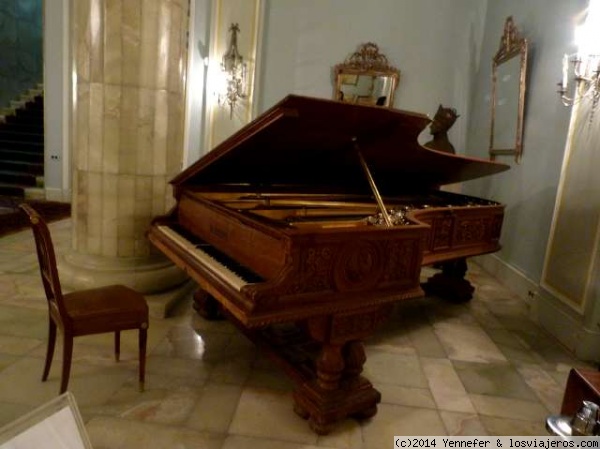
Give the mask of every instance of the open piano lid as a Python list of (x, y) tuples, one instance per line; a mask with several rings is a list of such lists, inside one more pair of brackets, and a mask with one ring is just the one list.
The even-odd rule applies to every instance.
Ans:
[(454, 155), (424, 148), (417, 141), (418, 136), (431, 121), (428, 117), (421, 114), (373, 106), (355, 105), (329, 100), (290, 95), (223, 142), (171, 181), (175, 187), (190, 186), (246, 185), (259, 187), (263, 191), (273, 188), (285, 188), (300, 192), (329, 192), (370, 194), (371, 190), (357, 154), (356, 147), (360, 149), (381, 194), (385, 196), (427, 189), (436, 186), (469, 180), (505, 171), (509, 166), (495, 162)]

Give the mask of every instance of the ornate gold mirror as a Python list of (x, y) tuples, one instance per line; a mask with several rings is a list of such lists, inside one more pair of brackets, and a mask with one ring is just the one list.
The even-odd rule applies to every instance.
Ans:
[(362, 45), (342, 63), (334, 66), (334, 98), (340, 101), (358, 104), (375, 105), (393, 107), (394, 94), (399, 82), (400, 71), (389, 64), (386, 56), (379, 52), (379, 47), (375, 44), (370, 42)]
[(491, 117), (490, 146), (489, 152), (492, 160), (499, 155), (514, 155), (517, 163), (519, 162), (522, 154), (523, 138), (523, 124), (525, 101), (527, 53), (527, 40), (521, 37), (514, 23), (511, 15), (506, 19), (504, 30), (499, 49), (493, 59), (492, 74)]

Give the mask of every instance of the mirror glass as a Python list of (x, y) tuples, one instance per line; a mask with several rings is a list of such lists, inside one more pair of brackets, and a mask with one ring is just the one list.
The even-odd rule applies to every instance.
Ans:
[(520, 85), (519, 81), (520, 67), (520, 59), (514, 58), (497, 67), (495, 116), (494, 127), (494, 148), (512, 148), (515, 144), (516, 140), (519, 110), (519, 99)]
[(394, 99), (394, 94), (398, 84), (400, 72), (389, 64), (386, 57), (380, 53), (377, 45), (373, 43), (369, 43), (361, 45), (358, 50), (349, 57), (341, 64), (336, 65), (334, 69), (334, 99), (350, 103), (391, 107)]
[(511, 16), (506, 21), (500, 47), (493, 60), (492, 79), (490, 154), (492, 160), (499, 155), (514, 155), (517, 162), (519, 162), (522, 154), (522, 137), (525, 98), (525, 88), (527, 53), (527, 41), (520, 37)]

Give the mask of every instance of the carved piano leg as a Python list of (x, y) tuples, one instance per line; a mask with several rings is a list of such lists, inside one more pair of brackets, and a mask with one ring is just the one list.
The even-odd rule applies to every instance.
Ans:
[(220, 303), (212, 296), (207, 292), (199, 288), (194, 294), (193, 299), (193, 307), (197, 312), (201, 316), (208, 320), (220, 320), (224, 319)]
[(358, 380), (363, 368), (363, 366), (366, 361), (366, 356), (363, 341), (355, 340), (347, 343), (344, 348), (344, 353), (345, 367), (344, 374), (348, 382), (354, 382)]
[(316, 361), (316, 370), (314, 378), (302, 383), (294, 393), (295, 406), (294, 410), (302, 417), (309, 420), (310, 427), (318, 434), (327, 434), (335, 423), (347, 417), (361, 419), (370, 418), (376, 414), (381, 395), (366, 378), (360, 375), (366, 358), (362, 340), (372, 333), (377, 326), (389, 312), (389, 307), (385, 306), (356, 313), (316, 317), (308, 320), (308, 330), (312, 338), (321, 344), (321, 349)]
[[(348, 385), (360, 388), (360, 384), (363, 378), (360, 375), (363, 369), (363, 366), (366, 361), (366, 356), (363, 342), (356, 340), (347, 343), (344, 348), (345, 355), (344, 359), (346, 364), (344, 371), (344, 378)], [(364, 409), (352, 415), (355, 418), (359, 420), (367, 419), (373, 417), (377, 412), (377, 407), (375, 403), (373, 406)]]
[(430, 295), (434, 295), (456, 302), (465, 302), (471, 299), (475, 288), (464, 278), (467, 271), (467, 263), (465, 258), (460, 258), (440, 264), (442, 271), (430, 277), (422, 286), (425, 292)]

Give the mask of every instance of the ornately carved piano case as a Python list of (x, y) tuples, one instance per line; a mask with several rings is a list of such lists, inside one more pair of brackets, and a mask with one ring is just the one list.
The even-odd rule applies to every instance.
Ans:
[(439, 191), (438, 186), (497, 173), (509, 168), (502, 164), (443, 153), (421, 147), (416, 138), (430, 121), (423, 115), (384, 108), (354, 105), (298, 96), (288, 96), (172, 180), (177, 204), (169, 215), (156, 218), (147, 234), (154, 245), (188, 273), (240, 328), (258, 343), (269, 348), (296, 383), (295, 412), (308, 419), (315, 432), (326, 433), (334, 422), (347, 416), (368, 417), (375, 414), (380, 395), (360, 373), (366, 359), (362, 342), (384, 319), (395, 301), (423, 295), (418, 279), (422, 264), (451, 261), (449, 271), (430, 284), (445, 289), (466, 282), (452, 261), (498, 249), (504, 206), (492, 201)]

